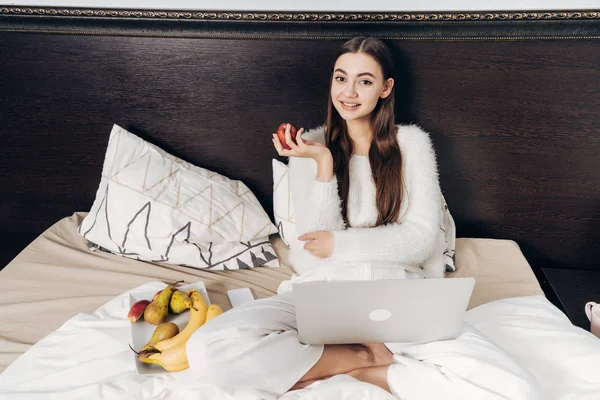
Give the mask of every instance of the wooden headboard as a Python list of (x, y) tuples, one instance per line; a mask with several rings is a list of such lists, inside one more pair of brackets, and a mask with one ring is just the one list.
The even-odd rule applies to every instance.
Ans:
[(311, 129), (325, 120), (329, 73), (337, 48), (347, 39), (360, 35), (380, 36), (393, 49), (397, 70), (397, 122), (415, 122), (431, 133), (438, 155), (442, 188), (457, 224), (458, 236), (514, 239), (534, 267), (600, 269), (600, 73), (600, 11), (544, 12), (360, 14), (350, 13), (236, 13), (79, 9), (19, 8), (0, 6), (0, 235), (5, 263), (32, 239), (61, 218), (90, 208), (99, 182), (104, 154), (112, 124), (116, 123), (188, 161), (245, 182), (272, 215), (271, 158), (277, 156), (268, 137), (282, 121)]

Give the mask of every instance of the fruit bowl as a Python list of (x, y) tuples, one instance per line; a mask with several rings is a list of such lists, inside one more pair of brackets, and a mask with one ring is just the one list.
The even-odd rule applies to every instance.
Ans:
[[(131, 331), (131, 345), (138, 352), (151, 338), (156, 326), (145, 322), (142, 316), (138, 322), (130, 323)], [(131, 352), (139, 375), (153, 375), (167, 373), (160, 365), (144, 363), (139, 361), (135, 353)], [(197, 289), (202, 295), (208, 306), (211, 304), (204, 284), (201, 280), (194, 283), (176, 286), (178, 290), (187, 291), (191, 289)], [(178, 325), (181, 331), (186, 326), (190, 317), (189, 310), (179, 314), (169, 314), (164, 322), (172, 322)], [(129, 297), (131, 305), (138, 301), (144, 299), (151, 300), (157, 290), (146, 292), (130, 293)]]

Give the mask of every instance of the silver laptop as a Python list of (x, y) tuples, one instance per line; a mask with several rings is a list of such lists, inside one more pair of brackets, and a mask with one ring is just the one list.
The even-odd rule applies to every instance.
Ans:
[(294, 284), (292, 293), (296, 314), (299, 338), (300, 342), (308, 344), (390, 343), (423, 343), (457, 338), (462, 329), (464, 316), (475, 282), (474, 278), (452, 278), (450, 279), (417, 279), (354, 281), (320, 281)]

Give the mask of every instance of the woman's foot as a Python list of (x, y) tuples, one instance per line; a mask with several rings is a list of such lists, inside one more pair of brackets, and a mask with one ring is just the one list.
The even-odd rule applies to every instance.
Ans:
[(388, 365), (393, 363), (393, 353), (389, 350), (385, 344), (381, 343), (365, 343), (367, 344), (362, 344), (367, 350), (370, 356), (372, 362), (372, 366), (377, 366)]

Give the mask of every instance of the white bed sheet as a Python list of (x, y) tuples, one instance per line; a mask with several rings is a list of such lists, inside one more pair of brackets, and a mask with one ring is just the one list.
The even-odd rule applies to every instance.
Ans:
[[(226, 393), (213, 386), (196, 384), (190, 371), (152, 376), (137, 376), (131, 351), (128, 346), (130, 339), (129, 323), (126, 318), (129, 302), (129, 291), (118, 296), (91, 314), (79, 314), (37, 343), (0, 375), (0, 398), (5, 399), (140, 399), (258, 399), (263, 397), (257, 394), (237, 392)], [(542, 296), (524, 297), (500, 300), (477, 307), (467, 312), (467, 321), (498, 344), (531, 372), (547, 392), (547, 399), (600, 399), (600, 377), (597, 368), (600, 363), (600, 341), (588, 332), (572, 325), (564, 315)], [(394, 399), (388, 393), (376, 387), (359, 382), (347, 376), (339, 376), (314, 386), (284, 395), (280, 399), (289, 400), (304, 398), (319, 399)], [(138, 287), (133, 291), (154, 291), (165, 286), (160, 282), (151, 282)]]
[[(86, 242), (76, 230), (86, 213), (76, 213), (55, 224), (37, 238), (0, 272), (0, 372), (42, 338), (57, 329), (68, 320), (79, 313), (91, 313), (119, 294), (145, 283), (154, 281), (171, 282), (183, 280), (188, 283), (201, 280), (205, 283), (210, 299), (225, 309), (230, 308), (226, 290), (249, 287), (256, 299), (273, 296), (282, 281), (290, 278), (293, 272), (290, 268), (257, 268), (227, 271), (202, 270), (169, 264), (143, 262), (99, 251), (89, 251)], [(529, 265), (516, 243), (511, 240), (458, 238), (456, 242), (456, 263), (458, 270), (447, 277), (473, 277), (477, 281), (467, 309), (502, 298), (534, 295), (543, 293)], [(279, 237), (273, 236), (272, 243), (283, 265), (287, 257), (287, 248)]]

